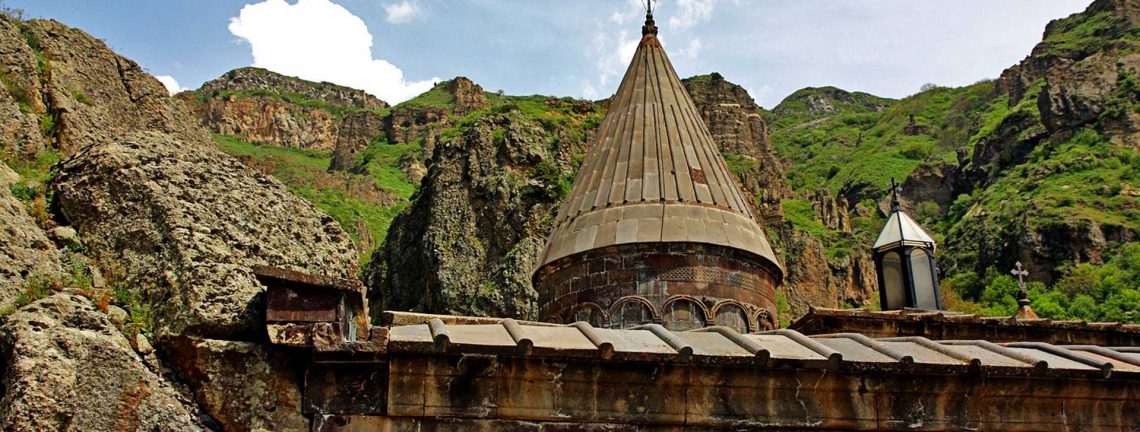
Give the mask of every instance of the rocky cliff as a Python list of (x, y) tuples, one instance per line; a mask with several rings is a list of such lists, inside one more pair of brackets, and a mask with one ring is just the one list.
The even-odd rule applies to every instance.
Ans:
[(948, 243), (955, 251), (948, 263), (947, 272), (984, 274), (992, 264), (1004, 269), (1017, 260), (1027, 264), (1035, 280), (1050, 282), (1061, 276), (1066, 265), (1083, 262), (1101, 263), (1121, 245), (1138, 239), (1140, 215), (1137, 211), (1140, 181), (1134, 174), (1140, 133), (1140, 9), (1140, 0), (1097, 0), (1083, 13), (1049, 23), (1042, 41), (1025, 60), (1002, 73), (998, 81), (999, 107), (1004, 113), (974, 144), (971, 157), (958, 167), (960, 192), (970, 194), (970, 202), (961, 202), (960, 217), (947, 232)]
[[(777, 151), (787, 162), (788, 178), (797, 198), (782, 203), (796, 231), (811, 233), (832, 254), (867, 247), (880, 227), (890, 177), (903, 180), (902, 206), (940, 239), (941, 268), (948, 290), (978, 301), (985, 284), (1020, 261), (1029, 268), (1032, 280), (1051, 283), (1070, 273), (1076, 263), (1102, 263), (1124, 245), (1137, 240), (1136, 154), (1139, 105), (1137, 51), (1140, 40), (1137, 0), (1098, 0), (1082, 13), (1049, 23), (1041, 42), (1025, 60), (1002, 73), (1001, 78), (960, 88), (930, 87), (898, 102), (832, 88), (801, 90), (773, 109), (767, 118), (773, 125), (771, 135)], [(821, 194), (836, 198), (835, 210), (851, 222), (851, 230), (815, 224), (808, 209), (818, 214)], [(801, 266), (789, 263), (790, 273)]]
[(568, 99), (496, 97), (492, 108), (471, 113), (459, 126), (443, 130), (430, 158), (431, 164), (411, 208), (396, 218), (385, 245), (375, 253), (364, 273), (371, 302), (379, 308), (460, 314), (506, 316), (535, 319), (537, 294), (530, 285), (530, 272), (537, 263), (560, 199), (568, 193), (573, 174), (584, 153), (588, 126), (600, 122), (602, 114), (593, 103)]
[(318, 83), (282, 75), (262, 69), (249, 67), (233, 70), (218, 78), (204, 84), (200, 89), (180, 94), (178, 98), (191, 106), (202, 125), (215, 133), (237, 137), (247, 141), (282, 147), (333, 151), (337, 147), (361, 150), (383, 133), (383, 120), (388, 104), (362, 91), (324, 82)]
[(20, 21), (0, 15), (0, 70), (5, 88), (0, 93), (0, 155), (5, 163), (0, 164), (0, 242), (0, 315), (0, 425), (9, 430), (295, 430), (308, 426), (301, 414), (297, 372), (285, 358), (264, 348), (259, 324), (263, 289), (249, 268), (256, 263), (284, 267), (345, 279), (355, 278), (359, 258), (348, 234), (329, 216), (289, 192), (286, 186), (218, 151), (208, 132), (153, 77), (91, 36), (53, 21)]
[(769, 127), (762, 117), (760, 108), (743, 88), (727, 81), (718, 72), (684, 80), (685, 86), (697, 107), (723, 155), (744, 189), (756, 198), (756, 203), (763, 218), (778, 222), (782, 217), (782, 210), (778, 204), (780, 199), (792, 196), (784, 174), (785, 167), (773, 148), (769, 135)]

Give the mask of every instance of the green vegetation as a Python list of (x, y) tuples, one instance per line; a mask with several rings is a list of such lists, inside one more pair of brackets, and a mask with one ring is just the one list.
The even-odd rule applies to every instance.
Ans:
[(744, 173), (753, 171), (759, 164), (759, 162), (753, 158), (743, 155), (732, 153), (723, 153), (726, 164), (731, 172), (739, 176)]
[[(286, 184), (291, 192), (319, 207), (340, 223), (353, 239), (365, 247), (361, 257), (362, 263), (368, 259), (373, 249), (379, 246), (385, 237), (392, 220), (407, 204), (407, 200), (415, 189), (400, 172), (398, 176), (386, 170), (375, 175), (371, 170), (364, 174), (353, 174), (327, 171), (332, 158), (330, 152), (264, 146), (246, 142), (234, 137), (215, 134), (215, 142), (222, 151), (237, 157), (247, 164), (271, 175)], [(379, 164), (392, 151), (388, 148), (377, 148), (364, 152)], [(406, 153), (411, 146), (398, 151)], [(394, 170), (395, 166), (386, 166)]]
[[(1050, 288), (1039, 282), (1029, 282), (1027, 286), (1032, 308), (1040, 317), (1061, 320), (1078, 320), (1108, 322), (1140, 323), (1140, 243), (1134, 242), (1123, 245), (1105, 264), (1098, 266), (1086, 263), (1066, 266), (1063, 272), (1064, 276)], [(956, 309), (988, 316), (1011, 316), (1017, 311), (1016, 296), (1019, 289), (1016, 279), (1008, 275), (994, 271), (981, 278), (973, 273), (963, 273), (943, 282), (944, 290), (952, 296), (960, 294), (976, 297), (975, 301), (954, 301)]]
[(443, 88), (447, 82), (442, 82), (436, 84), (433, 88), (424, 93), (419, 95), (414, 98), (397, 105), (393, 109), (406, 108), (429, 108), (446, 109), (453, 108), (455, 104), (454, 96)]
[(412, 143), (400, 144), (389, 144), (382, 137), (369, 145), (358, 157), (355, 172), (362, 172), (373, 178), (377, 186), (393, 193), (404, 200), (411, 197), (419, 185), (412, 184), (406, 173), (400, 167), (417, 160), (422, 152), (422, 139)]
[(560, 168), (555, 164), (547, 161), (543, 161), (531, 168), (528, 177), (539, 181), (541, 185), (527, 185), (528, 192), (540, 194), (551, 200), (561, 199), (570, 193), (574, 179), (572, 173), (563, 174)]
[(86, 93), (81, 90), (77, 89), (70, 89), (70, 93), (73, 98), (77, 101), (85, 105), (90, 106), (94, 106), (94, 101)]
[[(873, 241), (873, 237), (881, 226), (881, 221), (857, 221), (866, 224), (866, 229), (859, 229), (858, 223), (854, 234), (849, 234), (842, 231), (830, 229), (819, 221), (812, 203), (806, 200), (798, 199), (783, 199), (781, 204), (786, 218), (797, 231), (804, 232), (821, 241), (825, 248), (826, 255), (829, 261), (845, 260), (852, 250)], [(787, 256), (786, 262), (796, 262), (799, 257)]]
[(0, 83), (2, 83), (5, 89), (16, 101), (21, 112), (26, 113), (34, 113), (32, 97), (12, 79), (10, 71), (4, 66), (0, 64)]
[(21, 176), (22, 181), (9, 185), (10, 192), (18, 199), (24, 203), (27, 211), (42, 227), (50, 226), (52, 219), (50, 209), (53, 198), (53, 194), (46, 185), (53, 175), (51, 168), (60, 161), (60, 156), (53, 149), (46, 149), (39, 152), (32, 158), (18, 156), (0, 151), (4, 163)]
[(1034, 55), (1062, 57), (1080, 59), (1104, 49), (1109, 45), (1118, 43), (1130, 45), (1132, 49), (1140, 48), (1140, 27), (1134, 26), (1124, 17), (1110, 11), (1094, 13), (1083, 12), (1054, 22), (1040, 48), (1036, 51)]
[[(994, 82), (983, 82), (959, 89), (936, 87), (899, 101), (894, 101), (859, 93), (850, 93), (831, 88), (801, 90), (788, 98), (768, 115), (773, 129), (772, 138), (779, 154), (793, 161), (787, 175), (793, 189), (807, 191), (823, 189), (836, 193), (845, 188), (861, 189), (865, 193), (858, 198), (880, 196), (891, 178), (903, 179), (922, 163), (942, 161), (956, 163), (956, 149), (965, 146), (981, 127), (979, 120), (980, 114), (993, 110), (992, 106), (997, 97)], [(925, 133), (910, 135), (904, 133), (912, 114), (918, 125), (927, 127)], [(834, 112), (820, 112), (812, 107), (825, 97)]]

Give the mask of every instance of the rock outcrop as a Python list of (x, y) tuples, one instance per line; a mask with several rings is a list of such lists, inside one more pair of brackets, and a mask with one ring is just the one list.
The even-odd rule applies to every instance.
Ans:
[(92, 146), (63, 162), (53, 185), (62, 216), (78, 229), (87, 247), (98, 256), (118, 263), (124, 282), (143, 290), (156, 315), (156, 333), (161, 336), (191, 335), (247, 341), (258, 335), (259, 298), (262, 289), (249, 267), (257, 264), (283, 267), (343, 279), (354, 278), (357, 263), (356, 249), (347, 235), (332, 218), (287, 191), (279, 182), (245, 166), (206, 144), (189, 142), (161, 133), (143, 132), (123, 136), (116, 141)]
[[(2, 131), (16, 143), (17, 153), (29, 155), (46, 148), (54, 148), (66, 154), (93, 142), (106, 141), (123, 132), (142, 129), (158, 131), (178, 136), (205, 138), (205, 134), (168, 94), (165, 88), (136, 63), (112, 52), (105, 43), (82, 32), (52, 20), (33, 20), (20, 22), (6, 17), (0, 19), (0, 49), (6, 52), (0, 58), (0, 69), (4, 72), (9, 102), (5, 110), (13, 116), (4, 116)], [(32, 136), (29, 125), (36, 125), (40, 137)], [(17, 113), (12, 113), (11, 102), (15, 102)]]
[(216, 133), (235, 136), (245, 141), (283, 147), (333, 151), (337, 148), (361, 150), (383, 133), (383, 120), (388, 104), (362, 91), (324, 82), (319, 83), (282, 75), (259, 68), (248, 67), (230, 71), (221, 77), (204, 84), (200, 89), (178, 95), (179, 99), (191, 106), (202, 125)]
[(135, 430), (200, 431), (195, 407), (158, 373), (149, 368), (124, 335), (120, 333), (108, 317), (85, 298), (67, 294), (57, 294), (28, 305), (8, 317), (0, 328), (0, 350), (3, 380), (0, 401), (0, 428), (11, 430), (131, 431)]
[[(67, 246), (68, 272), (78, 271), (91, 280), (74, 286), (66, 279), (25, 293), (17, 309), (3, 308), (7, 315), (0, 329), (0, 380), (0, 427), (6, 430), (305, 430), (308, 426), (299, 409), (298, 373), (283, 356), (262, 346), (262, 289), (249, 267), (259, 263), (344, 279), (355, 279), (359, 261), (349, 236), (328, 216), (288, 192), (284, 186), (218, 151), (207, 133), (181, 103), (169, 97), (164, 87), (136, 64), (114, 53), (96, 38), (53, 21), (16, 21), (0, 14), (0, 71), (5, 83), (0, 95), (0, 154), (41, 178), (50, 178), (46, 185), (19, 176), (0, 163), (0, 304), (41, 272), (61, 278), (61, 257), (53, 241)], [(308, 96), (359, 104), (367, 109), (382, 109), (382, 104), (359, 92), (328, 87)], [(54, 199), (34, 221), (11, 193), (16, 191)], [(355, 130), (382, 127), (382, 121), (349, 126)], [(44, 162), (63, 157), (49, 176)], [(36, 222), (46, 226), (67, 225), (44, 233)], [(48, 298), (23, 305), (43, 294)]]
[(769, 127), (762, 117), (760, 108), (743, 87), (726, 81), (718, 72), (713, 74), (685, 79), (684, 83), (720, 150), (730, 162), (730, 167), (744, 189), (757, 198), (757, 203), (762, 216), (770, 220), (778, 220), (782, 211), (779, 205), (779, 199), (791, 197), (791, 190), (784, 175), (785, 169), (783, 163), (773, 148), (769, 135)]
[(188, 384), (202, 409), (225, 431), (303, 431), (309, 429), (309, 421), (302, 415), (301, 372), (285, 353), (272, 351), (262, 343), (240, 342), (183, 337), (171, 340), (161, 346), (166, 356)]
[[(951, 273), (972, 272), (983, 275), (989, 267), (1010, 268), (1016, 260), (1026, 264), (1034, 280), (1049, 282), (1058, 278), (1064, 265), (1085, 262), (1098, 263), (1114, 246), (1140, 238), (1140, 227), (1134, 216), (1135, 201), (1125, 191), (1136, 186), (1129, 176), (1115, 177), (1114, 162), (1088, 153), (1133, 154), (1140, 139), (1140, 53), (1135, 53), (1135, 42), (1140, 35), (1140, 0), (1097, 0), (1084, 12), (1048, 24), (1042, 41), (1025, 60), (1003, 72), (998, 89), (1008, 98), (1009, 114), (974, 146), (972, 157), (959, 167), (961, 193), (979, 197), (947, 234), (949, 255), (945, 268)], [(1065, 184), (1050, 179), (1076, 172), (1099, 172), (1100, 181)], [(1058, 198), (1069, 194), (1077, 198)]]
[[(584, 147), (584, 141), (572, 141), (555, 148), (546, 147), (548, 132), (534, 122), (517, 114), (484, 116), (454, 140), (441, 142), (435, 149), (434, 162), (423, 182), (419, 196), (410, 209), (395, 220), (386, 243), (376, 254), (365, 272), (371, 303), (388, 309), (475, 315), (504, 316), (536, 319), (537, 294), (530, 285), (530, 271), (536, 265), (562, 191), (560, 181), (570, 176), (569, 154)], [(547, 170), (545, 179), (536, 175), (538, 170)]]
[(62, 272), (59, 253), (54, 244), (25, 209), (25, 205), (11, 194), (10, 185), (19, 184), (19, 176), (0, 161), (0, 246), (0, 309), (10, 305), (24, 290), (31, 279), (37, 277), (52, 277)]

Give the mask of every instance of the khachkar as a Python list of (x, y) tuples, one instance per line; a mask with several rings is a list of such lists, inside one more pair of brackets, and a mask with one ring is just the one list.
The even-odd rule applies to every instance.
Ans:
[(745, 196), (733, 179), (708, 130), (662, 48), (650, 12), (639, 46), (577, 175), (571, 193), (559, 213), (533, 281), (540, 294), (542, 319), (553, 322), (587, 321), (596, 326), (624, 328), (657, 322), (674, 331), (722, 324), (742, 332), (774, 328), (777, 322), (775, 292), (784, 274)]

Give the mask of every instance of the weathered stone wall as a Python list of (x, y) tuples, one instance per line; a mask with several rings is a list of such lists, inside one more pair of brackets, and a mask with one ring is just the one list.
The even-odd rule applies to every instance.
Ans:
[[(502, 430), (532, 432), (574, 430), (597, 431), (827, 430), (866, 431), (943, 430), (1034, 431), (1055, 430), (1115, 431), (1132, 429), (1140, 419), (1140, 401), (1133, 396), (1140, 388), (1138, 380), (1123, 378), (1107, 380), (1085, 378), (963, 375), (951, 373), (892, 371), (833, 370), (825, 368), (768, 368), (746, 365), (728, 366), (640, 363), (627, 362), (617, 366), (594, 360), (575, 361), (562, 359), (555, 361), (489, 356), (398, 355), (366, 374), (363, 367), (320, 375), (320, 382), (312, 382), (312, 406), (314, 417), (314, 431), (471, 431)], [(328, 399), (321, 392), (333, 383), (345, 387), (364, 388), (359, 397)]]
[[(747, 326), (738, 330), (746, 331), (773, 328), (777, 322), (774, 291), (778, 281), (778, 272), (760, 264), (761, 258), (720, 246), (691, 243), (642, 243), (607, 247), (567, 257), (543, 267), (535, 276), (535, 285), (540, 294), (539, 302), (543, 319), (554, 322), (588, 321), (597, 326), (625, 327), (649, 322), (664, 323), (667, 328), (683, 327), (688, 323), (699, 323), (699, 327), (717, 324), (718, 315), (745, 312)], [(731, 318), (727, 315), (721, 315), (726, 324)]]

